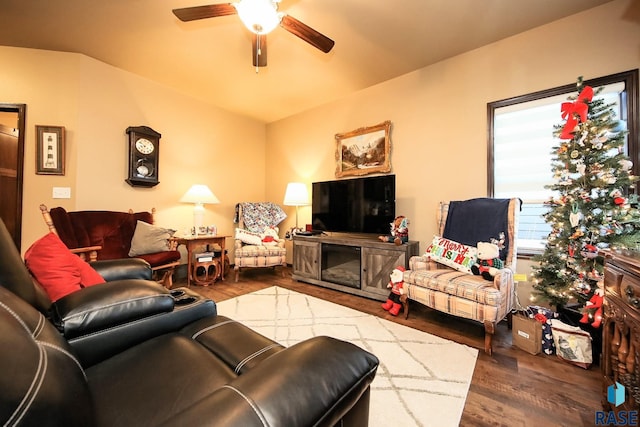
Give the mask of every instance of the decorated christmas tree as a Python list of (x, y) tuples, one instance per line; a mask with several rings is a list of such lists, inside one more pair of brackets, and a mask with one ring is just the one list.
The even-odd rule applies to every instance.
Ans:
[(629, 194), (628, 189), (638, 178), (632, 174), (632, 162), (625, 153), (626, 127), (616, 116), (613, 104), (609, 104), (597, 96), (603, 88), (595, 91), (578, 79), (578, 95), (569, 97), (569, 102), (562, 103), (561, 116), (565, 123), (555, 126), (554, 134), (558, 139), (558, 145), (553, 148), (552, 170), (555, 183), (546, 187), (554, 191), (553, 197), (546, 203), (550, 210), (543, 216), (551, 228), (543, 254), (534, 259), (539, 262), (533, 268), (534, 287), (536, 294), (556, 306), (574, 304), (591, 306), (594, 295), (601, 296), (603, 273), (603, 258), (599, 253), (600, 249), (636, 249), (640, 241), (640, 212), (637, 208), (637, 196)]

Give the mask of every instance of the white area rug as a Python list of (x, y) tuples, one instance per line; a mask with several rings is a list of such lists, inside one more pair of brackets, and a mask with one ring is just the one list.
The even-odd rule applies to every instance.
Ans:
[(376, 355), (381, 362), (372, 385), (370, 412), (370, 426), (439, 426), (458, 426), (478, 354), (475, 349), (336, 304), (279, 287), (272, 287), (218, 303), (218, 313), (243, 323), (260, 333), (286, 346), (290, 346), (313, 336), (325, 335), (351, 342)]

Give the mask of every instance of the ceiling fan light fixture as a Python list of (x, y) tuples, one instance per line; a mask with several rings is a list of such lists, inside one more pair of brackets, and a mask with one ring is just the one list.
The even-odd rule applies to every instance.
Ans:
[(268, 34), (280, 24), (283, 14), (277, 12), (277, 1), (269, 0), (241, 0), (233, 5), (236, 9), (239, 16), (244, 25), (252, 32), (258, 34)]

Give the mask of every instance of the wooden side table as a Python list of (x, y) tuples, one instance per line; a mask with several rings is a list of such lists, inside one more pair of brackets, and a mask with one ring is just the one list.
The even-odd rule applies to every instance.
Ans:
[(225, 260), (225, 246), (226, 238), (231, 236), (207, 235), (199, 235), (193, 236), (174, 237), (178, 245), (185, 245), (187, 252), (188, 265), (187, 268), (187, 288), (193, 283), (196, 283), (194, 271), (195, 250), (200, 246), (207, 246), (206, 252), (210, 252), (209, 245), (213, 244), (217, 244), (221, 247), (220, 268), (220, 277), (224, 282)]
[[(192, 269), (191, 274), (193, 282), (197, 285), (204, 286), (211, 286), (219, 276), (221, 272), (220, 265), (220, 257), (213, 257), (203, 260), (198, 259), (198, 254), (196, 254), (192, 263)], [(199, 272), (203, 270), (201, 275)]]

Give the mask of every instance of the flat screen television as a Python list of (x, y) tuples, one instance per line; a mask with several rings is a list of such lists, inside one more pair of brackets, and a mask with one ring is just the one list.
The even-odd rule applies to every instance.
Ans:
[(312, 183), (312, 227), (314, 232), (339, 232), (376, 234), (385, 235), (390, 232), (390, 224), (395, 217), (395, 175), (377, 176), (319, 182)]

